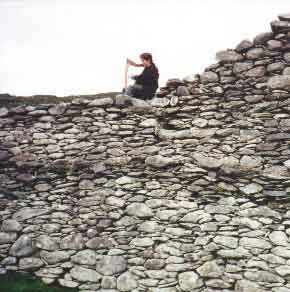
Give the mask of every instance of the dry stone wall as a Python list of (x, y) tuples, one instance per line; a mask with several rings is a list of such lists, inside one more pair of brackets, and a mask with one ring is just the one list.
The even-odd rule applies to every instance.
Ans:
[(209, 66), (202, 75), (190, 75), (182, 80), (172, 79), (160, 90), (155, 98), (147, 103), (123, 96), (104, 97), (93, 100), (81, 98), (66, 103), (10, 106), (0, 107), (0, 271), (18, 270), (32, 272), (47, 283), (57, 282), (66, 287), (77, 287), (81, 291), (141, 291), (164, 292), (189, 291), (290, 292), (290, 211), (288, 211), (290, 190), (290, 44), (290, 16), (285, 15), (270, 24), (273, 31), (257, 35), (253, 41), (243, 41), (234, 49), (217, 53), (218, 63)]

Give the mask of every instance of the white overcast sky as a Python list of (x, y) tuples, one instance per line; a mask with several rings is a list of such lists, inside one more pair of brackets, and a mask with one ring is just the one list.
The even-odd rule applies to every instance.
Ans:
[[(215, 62), (215, 53), (220, 50), (235, 47), (242, 39), (252, 39), (256, 34), (270, 30), (270, 21), (276, 19), (277, 15), (290, 12), (290, 0), (0, 0), (0, 93), (8, 93), (18, 95), (49, 94), (61, 95), (78, 94), (92, 94), (110, 91), (120, 91), (124, 84), (124, 70), (126, 56), (139, 63), (139, 55), (144, 52), (151, 52), (160, 71), (159, 86), (164, 86), (168, 78), (182, 78), (188, 75), (203, 72), (205, 67)], [(131, 68), (129, 74), (141, 73), (142, 68)]]

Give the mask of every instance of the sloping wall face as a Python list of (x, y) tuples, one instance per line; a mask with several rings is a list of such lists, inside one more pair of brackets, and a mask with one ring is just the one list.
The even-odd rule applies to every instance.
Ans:
[(81, 291), (143, 291), (164, 292), (187, 291), (259, 291), (290, 292), (290, 213), (287, 209), (290, 192), (290, 16), (285, 15), (271, 23), (272, 32), (260, 34), (251, 41), (243, 41), (235, 49), (217, 53), (218, 63), (206, 68), (204, 74), (186, 77), (182, 80), (172, 79), (158, 92), (157, 97), (147, 103), (123, 96), (104, 97), (93, 100), (80, 98), (68, 103), (12, 106), (0, 108), (0, 271), (13, 270), (31, 271), (48, 283), (57, 282), (66, 287), (77, 287)]

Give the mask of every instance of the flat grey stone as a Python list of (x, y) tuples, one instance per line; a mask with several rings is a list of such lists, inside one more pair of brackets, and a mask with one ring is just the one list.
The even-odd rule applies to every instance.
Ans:
[(51, 211), (48, 209), (38, 209), (40, 208), (35, 209), (27, 207), (25, 207), (21, 209), (20, 210), (13, 214), (13, 219), (17, 220), (18, 221), (23, 221), (31, 218), (40, 216), (46, 214), (47, 214)]
[(75, 234), (69, 235), (64, 238), (60, 241), (60, 248), (63, 249), (72, 249), (79, 250), (83, 248), (84, 247), (84, 243), (83, 236), (79, 233), (77, 234)]
[(273, 273), (266, 271), (246, 271), (244, 274), (246, 278), (252, 281), (258, 282), (275, 283), (284, 283), (285, 281), (284, 279), (277, 275)]
[(253, 238), (242, 237), (239, 242), (240, 246), (242, 246), (246, 248), (255, 248), (266, 249), (270, 249), (272, 246), (269, 242), (263, 239)]
[(46, 235), (40, 235), (36, 240), (36, 244), (35, 242), (36, 247), (42, 249), (50, 251), (57, 250), (58, 248), (58, 244), (56, 240), (56, 239), (53, 238)]
[(238, 280), (235, 285), (235, 291), (238, 292), (265, 292), (267, 291), (263, 289), (256, 283), (248, 280), (242, 279), (244, 280)]
[(67, 251), (57, 251), (51, 252), (45, 251), (41, 251), (40, 253), (40, 257), (44, 259), (44, 261), (48, 263), (49, 264), (55, 264), (69, 259), (71, 255), (71, 252)]
[(20, 259), (19, 264), (19, 266), (20, 270), (24, 270), (33, 271), (38, 269), (44, 265), (44, 262), (40, 259), (39, 258), (27, 257), (28, 258), (24, 258)]
[(75, 266), (75, 267), (71, 269), (70, 273), (72, 277), (73, 278), (81, 282), (98, 282), (101, 280), (102, 276), (94, 270), (85, 268), (80, 266)]
[(81, 250), (83, 251), (79, 251), (78, 253), (71, 257), (71, 261), (77, 264), (84, 265), (95, 265), (96, 263), (96, 255), (95, 251), (89, 250)]
[(17, 234), (15, 233), (8, 233), (0, 232), (0, 245), (9, 243), (13, 243), (17, 238)]
[(153, 216), (153, 212), (152, 209), (145, 204), (143, 203), (133, 203), (129, 205), (128, 205), (126, 209), (127, 214), (133, 216), (139, 217), (142, 218), (151, 217)]
[(165, 157), (161, 155), (156, 155), (154, 156), (150, 156), (145, 159), (145, 164), (148, 166), (156, 168), (163, 168), (169, 166), (175, 165), (179, 163), (179, 161), (173, 158), (167, 157)]

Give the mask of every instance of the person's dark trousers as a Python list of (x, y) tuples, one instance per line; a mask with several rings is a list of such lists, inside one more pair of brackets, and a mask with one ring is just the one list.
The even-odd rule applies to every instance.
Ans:
[(142, 85), (138, 84), (134, 84), (127, 87), (127, 89), (123, 88), (122, 93), (132, 97), (144, 100), (151, 100), (154, 96), (155, 94), (151, 92), (148, 91), (148, 88), (146, 88)]

